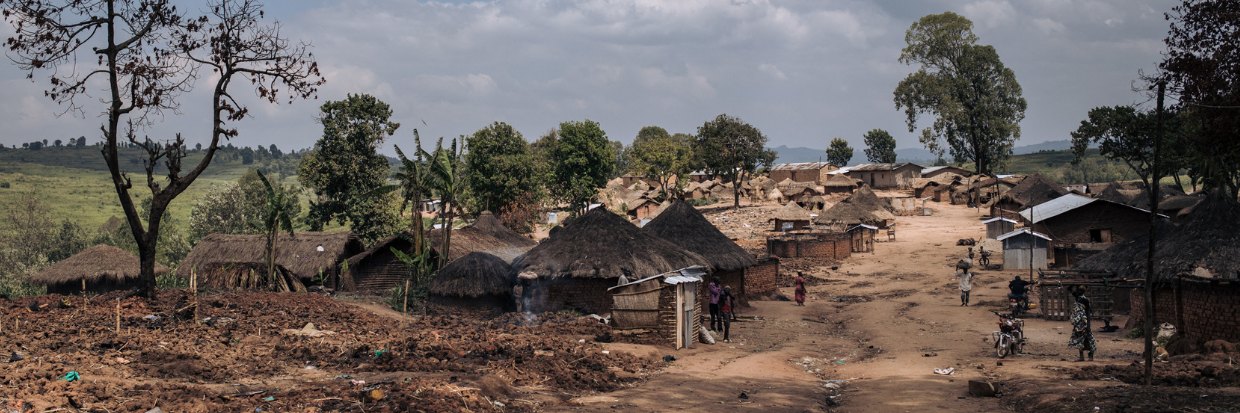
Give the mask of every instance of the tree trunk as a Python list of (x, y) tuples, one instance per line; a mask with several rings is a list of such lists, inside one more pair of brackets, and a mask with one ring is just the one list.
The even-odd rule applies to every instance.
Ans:
[(739, 210), (739, 205), (740, 193), (739, 195), (740, 187), (740, 180), (742, 176), (742, 172), (738, 169), (733, 175), (732, 184), (733, 182), (734, 202), (734, 210)]
[(147, 235), (143, 241), (138, 243), (139, 249), (140, 269), (139, 294), (144, 297), (153, 300), (156, 296), (156, 289), (157, 291), (155, 270), (156, 258), (156, 251), (157, 237)]

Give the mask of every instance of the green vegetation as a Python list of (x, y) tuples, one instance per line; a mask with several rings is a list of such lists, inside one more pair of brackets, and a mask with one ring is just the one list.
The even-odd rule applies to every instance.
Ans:
[(837, 137), (831, 140), (826, 150), (827, 162), (832, 165), (837, 165), (842, 166), (848, 164), (854, 155), (854, 149), (849, 145), (847, 140)]

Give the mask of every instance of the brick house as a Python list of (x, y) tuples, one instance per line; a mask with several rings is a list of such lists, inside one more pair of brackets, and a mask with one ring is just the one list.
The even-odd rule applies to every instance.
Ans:
[(1019, 212), (1022, 222), (1033, 227), (1034, 231), (1042, 233), (1052, 238), (1050, 249), (1056, 266), (1066, 266), (1093, 253), (1099, 252), (1115, 244), (1149, 233), (1149, 211), (1111, 201), (1070, 193)]
[(930, 166), (922, 169), (920, 177), (928, 179), (939, 177), (940, 178), (945, 178), (949, 181), (958, 178), (965, 178), (973, 175), (973, 172), (954, 166)]
[[(1182, 222), (1159, 226), (1159, 247), (1155, 252), (1156, 272), (1154, 298), (1156, 323), (1170, 322), (1193, 344), (1218, 339), (1240, 342), (1240, 258), (1240, 204), (1217, 194), (1205, 197)], [(1148, 236), (1141, 236), (1120, 244), (1079, 262), (1076, 267), (1083, 270), (1110, 271), (1131, 278), (1143, 279), (1146, 274), (1146, 255), (1148, 251)], [(1140, 321), (1146, 314), (1140, 289), (1133, 291), (1131, 321)]]
[(910, 163), (871, 163), (849, 167), (846, 173), (848, 177), (856, 179), (876, 189), (906, 189), (911, 188), (914, 179), (921, 177), (922, 166)]
[(521, 290), (521, 307), (523, 311), (536, 312), (575, 310), (587, 313), (604, 314), (611, 311), (612, 302), (607, 289), (617, 285), (622, 278), (632, 280), (698, 265), (707, 266), (707, 260), (699, 255), (641, 230), (623, 218), (603, 208), (596, 208), (566, 223), (566, 225), (513, 262), (513, 272), (518, 274), (518, 284)]
[(826, 181), (829, 177), (828, 173), (838, 168), (826, 162), (803, 162), (801, 163), (791, 163), (777, 164), (772, 166), (768, 175), (770, 179), (778, 182), (788, 179), (795, 182), (810, 182), (816, 184), (820, 184)]

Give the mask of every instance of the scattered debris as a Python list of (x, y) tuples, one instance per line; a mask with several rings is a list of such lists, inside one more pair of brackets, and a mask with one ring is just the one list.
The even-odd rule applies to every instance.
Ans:
[(933, 370), (933, 373), (937, 375), (952, 375), (955, 371), (955, 369), (951, 367), (946, 367), (948, 368), (937, 368)]

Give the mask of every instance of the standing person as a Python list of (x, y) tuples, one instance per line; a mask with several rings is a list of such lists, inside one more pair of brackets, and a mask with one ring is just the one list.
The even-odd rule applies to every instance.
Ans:
[(732, 294), (730, 286), (724, 286), (720, 298), (720, 303), (719, 305), (722, 317), (722, 329), (724, 336), (724, 342), (730, 342), (730, 326), (735, 305), (735, 298)]
[(720, 295), (722, 291), (717, 278), (712, 278), (712, 279), (708, 286), (710, 323), (710, 330), (715, 331), (722, 329), (722, 324), (719, 318), (720, 309), (719, 305)]
[(804, 306), (806, 291), (805, 280), (802, 273), (799, 270), (796, 277), (794, 281), (795, 285), (794, 297), (797, 305), (800, 306)]
[(1071, 289), (1075, 301), (1071, 316), (1071, 322), (1073, 327), (1073, 331), (1068, 343), (1069, 347), (1077, 348), (1079, 352), (1077, 361), (1084, 361), (1086, 353), (1088, 351), (1088, 360), (1093, 361), (1096, 348), (1096, 342), (1092, 334), (1091, 323), (1090, 319), (1091, 313), (1090, 301), (1085, 295), (1085, 289), (1083, 287)]
[(969, 268), (962, 268), (960, 272), (957, 273), (957, 277), (959, 282), (959, 287), (961, 292), (960, 296), (961, 300), (961, 306), (969, 306), (970, 294), (972, 288), (973, 274), (969, 272)]

